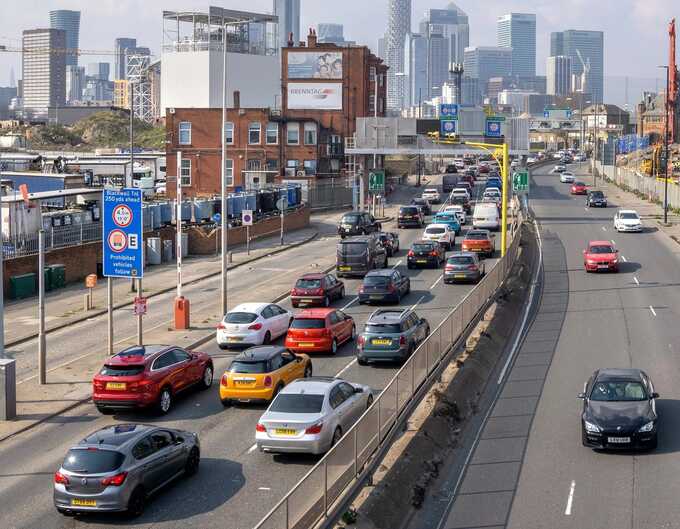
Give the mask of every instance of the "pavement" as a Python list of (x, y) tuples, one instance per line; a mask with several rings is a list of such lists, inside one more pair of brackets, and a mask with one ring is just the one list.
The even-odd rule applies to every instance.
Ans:
[[(515, 358), (503, 378), (491, 384), (499, 390), (479, 428), (478, 437), (463, 470), (456, 495), (448, 498), (450, 506), (438, 529), (486, 528), (493, 529), (593, 528), (670, 529), (680, 528), (680, 482), (676, 479), (680, 470), (680, 389), (677, 382), (680, 371), (680, 330), (676, 322), (680, 307), (680, 247), (671, 237), (677, 228), (661, 229), (656, 220), (657, 210), (610, 184), (603, 186), (611, 204), (607, 209), (585, 209), (583, 197), (572, 197), (567, 186), (545, 168), (533, 173), (530, 203), (539, 225), (543, 249), (542, 292), (537, 310)], [(651, 452), (596, 452), (582, 446), (580, 418), (582, 403), (576, 397), (593, 371), (603, 367), (635, 367), (645, 369), (661, 396), (656, 405), (659, 415), (659, 448)], [(585, 274), (581, 250), (592, 239), (612, 240), (620, 250), (623, 262), (619, 274)], [(617, 234), (613, 228), (613, 215), (617, 207), (633, 207), (645, 216), (643, 234)]]
[[(318, 456), (275, 456), (259, 453), (254, 446), (254, 428), (265, 407), (258, 405), (238, 405), (225, 410), (219, 402), (217, 382), (209, 392), (191, 392), (179, 400), (168, 415), (161, 418), (148, 414), (127, 413), (113, 416), (101, 416), (90, 402), (79, 404), (77, 390), (65, 391), (59, 387), (89, 388), (89, 381), (104, 359), (103, 327), (100, 319), (75, 325), (65, 333), (57, 330), (61, 351), (74, 357), (68, 367), (50, 373), (49, 393), (39, 394), (36, 385), (29, 391), (20, 388), (22, 421), (30, 422), (40, 418), (40, 414), (26, 414), (27, 406), (37, 405), (52, 394), (62, 408), (67, 401), (75, 404), (72, 409), (41, 418), (42, 422), (3, 441), (0, 453), (0, 494), (4, 499), (0, 517), (0, 528), (16, 528), (109, 527), (123, 524), (131, 527), (182, 528), (189, 526), (206, 528), (250, 529), (318, 460)], [(201, 438), (203, 460), (200, 473), (188, 482), (181, 482), (156, 496), (141, 519), (129, 521), (108, 517), (65, 518), (55, 512), (51, 498), (51, 479), (69, 446), (93, 431), (108, 425), (126, 422), (151, 422), (198, 432)], [(322, 231), (314, 240), (299, 247), (233, 270), (229, 274), (229, 307), (245, 301), (278, 299), (283, 308), (291, 308), (286, 292), (297, 277), (304, 272), (330, 269), (334, 266), (337, 237), (330, 231)], [(472, 285), (446, 285), (441, 281), (442, 269), (406, 270), (405, 256), (412, 242), (420, 238), (421, 230), (399, 230), (401, 251), (389, 262), (411, 278), (412, 292), (400, 302), (403, 307), (411, 306), (435, 327), (471, 289)], [(399, 365), (357, 366), (355, 359), (355, 344), (349, 343), (342, 346), (336, 355), (314, 355), (313, 360), (315, 375), (337, 376), (370, 386), (377, 395), (397, 371)], [(210, 335), (220, 316), (216, 310), (219, 281), (218, 276), (188, 288), (199, 334)], [(353, 317), (359, 331), (374, 308), (356, 304), (360, 280), (345, 278), (346, 298), (333, 304)], [(192, 334), (171, 331), (165, 319), (145, 335), (145, 343), (162, 342), (183, 345), (195, 339)], [(212, 339), (199, 348), (212, 356), (218, 377), (227, 367), (237, 351), (221, 351)], [(394, 217), (400, 204), (407, 203), (419, 190), (407, 185), (398, 188), (386, 209), (385, 216)], [(172, 293), (155, 297), (149, 310), (171, 300)], [(386, 220), (384, 228), (397, 232), (395, 223)], [(80, 359), (76, 356), (91, 349), (98, 351)], [(488, 271), (498, 260), (492, 259), (486, 262)], [(434, 176), (431, 184), (440, 184), (440, 176)]]

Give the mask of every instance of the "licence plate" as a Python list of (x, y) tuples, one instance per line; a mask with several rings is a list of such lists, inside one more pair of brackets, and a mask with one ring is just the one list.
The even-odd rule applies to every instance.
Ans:
[(313, 303), (313, 300), (309, 299), (303, 299), (299, 301), (301, 302), (300, 303), (310, 304)]
[(126, 388), (126, 383), (108, 382), (106, 384), (106, 389), (109, 390), (125, 390)]
[(230, 336), (229, 341), (234, 342), (239, 342), (243, 340), (243, 338), (241, 337), (231, 337)]
[(235, 379), (234, 382), (237, 385), (247, 385), (251, 384), (251, 381), (246, 379)]
[(374, 345), (389, 345), (391, 344), (391, 340), (387, 339), (372, 339), (371, 343)]
[(630, 437), (608, 437), (607, 440), (609, 443), (616, 444), (621, 444), (630, 443), (631, 441)]
[(76, 506), (96, 507), (96, 500), (80, 499), (75, 498), (71, 500), (71, 505)]
[(454, 278), (459, 279), (465, 279), (466, 277), (466, 275), (464, 274), (456, 274), (455, 273)]
[(383, 296), (381, 295), (372, 295), (371, 294), (370, 299), (373, 299), (378, 300), (383, 298)]
[(302, 343), (302, 342), (297, 344), (299, 345), (297, 346), (302, 347), (314, 347), (314, 344), (312, 343), (306, 343), (308, 342)]
[(339, 269), (341, 271), (350, 271), (351, 269), (351, 267), (349, 266), (340, 266)]
[(297, 434), (297, 430), (293, 429), (278, 428), (274, 430), (276, 435), (285, 436), (294, 436)]
[(423, 259), (418, 259), (416, 262), (419, 264), (426, 264), (427, 262), (427, 260)]
[(598, 265), (598, 269), (607, 269), (610, 267), (607, 265)]

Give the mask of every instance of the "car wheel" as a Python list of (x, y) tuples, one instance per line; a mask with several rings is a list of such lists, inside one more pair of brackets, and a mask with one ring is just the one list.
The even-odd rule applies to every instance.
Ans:
[(271, 335), (270, 331), (266, 331), (266, 332), (263, 339), (262, 345), (269, 345), (271, 341)]
[(224, 350), (228, 349), (228, 346), (225, 344), (218, 344), (218, 346), (220, 350)]
[(232, 402), (230, 399), (220, 399), (223, 406), (223, 407), (227, 408), (231, 406)]
[(169, 387), (164, 387), (161, 391), (158, 400), (157, 406), (158, 412), (162, 415), (167, 414), (170, 410), (172, 406), (172, 393)]
[(132, 493), (129, 499), (126, 512), (129, 517), (134, 518), (141, 516), (143, 514), (146, 502), (146, 493), (142, 487), (137, 487)]
[(372, 404), (374, 399), (372, 394), (369, 394), (367, 400), (367, 410)]
[(108, 408), (97, 406), (97, 409), (101, 414), (106, 415), (112, 415), (114, 414), (114, 410)]
[(331, 302), (329, 296), (326, 295), (324, 298), (324, 307), (329, 307)]
[(333, 338), (331, 345), (331, 349), (330, 352), (333, 356), (334, 355), (337, 353), (338, 347), (337, 339)]
[(200, 452), (198, 448), (194, 446), (189, 453), (185, 466), (184, 470), (186, 476), (193, 476), (198, 472), (200, 463)]
[(213, 366), (209, 363), (204, 369), (201, 382), (203, 390), (209, 389), (212, 385), (214, 375)]
[(304, 378), (309, 378), (313, 376), (313, 368), (311, 362), (309, 362), (305, 368), (304, 373)]
[(340, 291), (339, 298), (337, 299), (343, 299), (345, 296), (345, 291), (344, 286), (343, 286)]
[(357, 361), (358, 365), (363, 366), (367, 366), (368, 364), (368, 362), (366, 360), (359, 357), (357, 357)]
[(338, 426), (335, 430), (332, 438), (330, 447), (332, 448), (337, 442), (339, 442), (342, 437), (342, 431), (340, 427)]

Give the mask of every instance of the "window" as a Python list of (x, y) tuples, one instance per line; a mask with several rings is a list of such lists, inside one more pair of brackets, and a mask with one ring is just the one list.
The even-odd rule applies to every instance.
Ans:
[(233, 159), (225, 159), (225, 166), (226, 186), (234, 186), (234, 178)]
[(269, 172), (274, 172), (278, 173), (278, 160), (276, 159), (267, 159), (266, 162), (266, 170)]
[(138, 460), (144, 459), (155, 452), (155, 448), (152, 443), (150, 437), (146, 437), (143, 439), (133, 447), (132, 452), (133, 457)]
[(304, 145), (317, 145), (317, 127), (316, 123), (304, 123)]
[(224, 129), (225, 137), (225, 143), (228, 145), (233, 145), (234, 143), (234, 123), (232, 122), (226, 122), (225, 125)]
[(266, 145), (274, 145), (278, 144), (278, 124), (273, 122), (268, 122), (266, 129)]
[(370, 94), (369, 97), (369, 113), (373, 114), (375, 111), (375, 96), (374, 94)]
[(270, 359), (271, 371), (275, 371), (279, 369), (285, 365), (285, 363), (281, 355), (277, 353), (277, 355)]
[(161, 356), (153, 362), (152, 370), (156, 370), (163, 369), (177, 362), (173, 351), (169, 351)]
[(172, 436), (169, 432), (165, 431), (159, 431), (152, 434), (151, 437), (152, 442), (157, 450), (161, 450), (172, 445), (174, 440)]
[(179, 145), (191, 145), (191, 122), (179, 122)]
[(354, 387), (347, 383), (343, 382), (339, 385), (339, 386), (346, 399), (352, 398), (354, 396), (355, 392)]
[(376, 72), (376, 68), (375, 66), (371, 66), (369, 70), (369, 79), (371, 82), (375, 81)]
[(191, 160), (183, 158), (181, 161), (181, 178), (180, 185), (183, 187), (191, 187)]
[(329, 401), (333, 409), (335, 409), (343, 403), (345, 399), (345, 397), (342, 391), (339, 386), (336, 386), (330, 390)]
[(317, 169), (317, 161), (315, 160), (305, 160), (304, 163), (304, 167), (305, 175), (316, 175)]
[(287, 143), (290, 145), (298, 145), (300, 140), (299, 137), (300, 132), (299, 123), (287, 123)]
[(261, 314), (262, 318), (267, 319), (273, 318), (275, 314), (272, 310), (271, 306), (268, 306), (262, 310)]
[(257, 122), (251, 122), (249, 125), (248, 143), (251, 145), (257, 145), (261, 143), (261, 123)]
[(174, 352), (175, 357), (177, 361), (178, 362), (182, 362), (190, 360), (190, 355), (186, 352), (180, 349), (175, 349)]

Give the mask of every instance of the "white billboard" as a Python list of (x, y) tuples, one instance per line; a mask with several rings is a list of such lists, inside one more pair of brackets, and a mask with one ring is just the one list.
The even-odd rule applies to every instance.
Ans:
[(288, 109), (293, 109), (304, 110), (308, 109), (317, 110), (342, 110), (342, 97), (343, 87), (342, 83), (288, 83), (287, 102)]

